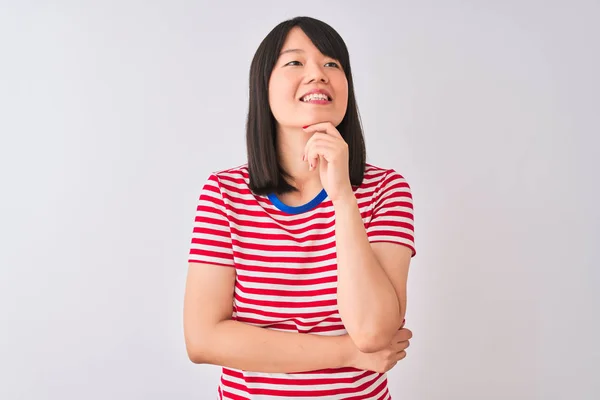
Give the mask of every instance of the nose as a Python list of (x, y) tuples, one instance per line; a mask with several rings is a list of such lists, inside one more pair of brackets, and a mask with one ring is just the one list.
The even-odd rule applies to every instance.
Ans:
[(311, 63), (307, 65), (305, 82), (308, 83), (318, 82), (327, 83), (328, 79), (323, 69), (323, 67), (315, 63)]

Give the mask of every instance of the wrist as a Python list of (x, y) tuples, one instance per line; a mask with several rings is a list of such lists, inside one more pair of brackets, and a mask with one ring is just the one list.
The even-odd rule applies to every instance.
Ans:
[(348, 334), (341, 336), (342, 343), (341, 360), (341, 366), (342, 368), (346, 367), (357, 368), (359, 351), (358, 350), (351, 338)]
[(334, 208), (336, 208), (348, 206), (355, 206), (357, 203), (356, 197), (351, 189), (347, 191), (334, 199), (332, 199), (332, 201)]

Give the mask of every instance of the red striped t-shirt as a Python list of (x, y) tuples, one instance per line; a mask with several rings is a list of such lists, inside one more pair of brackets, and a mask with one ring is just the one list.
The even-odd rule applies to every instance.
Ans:
[[(241, 322), (268, 329), (319, 335), (345, 335), (346, 331), (337, 309), (336, 291), (337, 285), (337, 272), (335, 238), (335, 217), (332, 203), (324, 190), (306, 205), (295, 207), (285, 205), (274, 195), (255, 195), (250, 191), (248, 168), (244, 165), (211, 174), (201, 191), (197, 208), (188, 261), (214, 264), (236, 268), (233, 319)], [(386, 374), (349, 368), (333, 369), (300, 373), (261, 373), (223, 368), (218, 393), (220, 399), (361, 399), (390, 400)], [(362, 185), (353, 188), (370, 242), (393, 242), (408, 246), (415, 256), (412, 196), (409, 185), (403, 177), (392, 169), (385, 169), (367, 164)]]

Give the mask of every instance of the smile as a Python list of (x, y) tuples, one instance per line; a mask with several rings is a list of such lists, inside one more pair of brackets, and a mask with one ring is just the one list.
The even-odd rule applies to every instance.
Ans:
[(332, 101), (331, 100), (327, 95), (320, 93), (315, 93), (307, 95), (300, 99), (300, 101), (304, 103), (315, 104), (319, 104), (323, 105), (328, 104)]
[(321, 93), (312, 93), (305, 96), (301, 99), (301, 101), (308, 102), (314, 100), (324, 100), (328, 101), (332, 100), (325, 94)]
[(304, 103), (324, 105), (330, 104), (333, 100), (330, 94), (326, 89), (320, 88), (313, 88), (313, 89), (304, 94), (299, 100)]

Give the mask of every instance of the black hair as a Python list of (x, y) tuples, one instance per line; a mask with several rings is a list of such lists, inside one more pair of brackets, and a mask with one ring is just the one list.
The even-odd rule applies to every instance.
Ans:
[(346, 113), (340, 124), (336, 127), (348, 145), (349, 155), (349, 172), (351, 184), (358, 187), (363, 181), (366, 159), (366, 149), (353, 84), (348, 50), (341, 36), (329, 25), (319, 20), (309, 17), (301, 16), (280, 23), (263, 39), (252, 60), (249, 77), (249, 106), (246, 124), (246, 138), (250, 187), (255, 194), (266, 195), (274, 192), (280, 194), (298, 190), (288, 181), (292, 178), (282, 167), (278, 159), (276, 142), (277, 138), (276, 123), (269, 104), (268, 87), (271, 74), (290, 30), (297, 26), (305, 33), (321, 53), (340, 62), (348, 83), (348, 100)]

